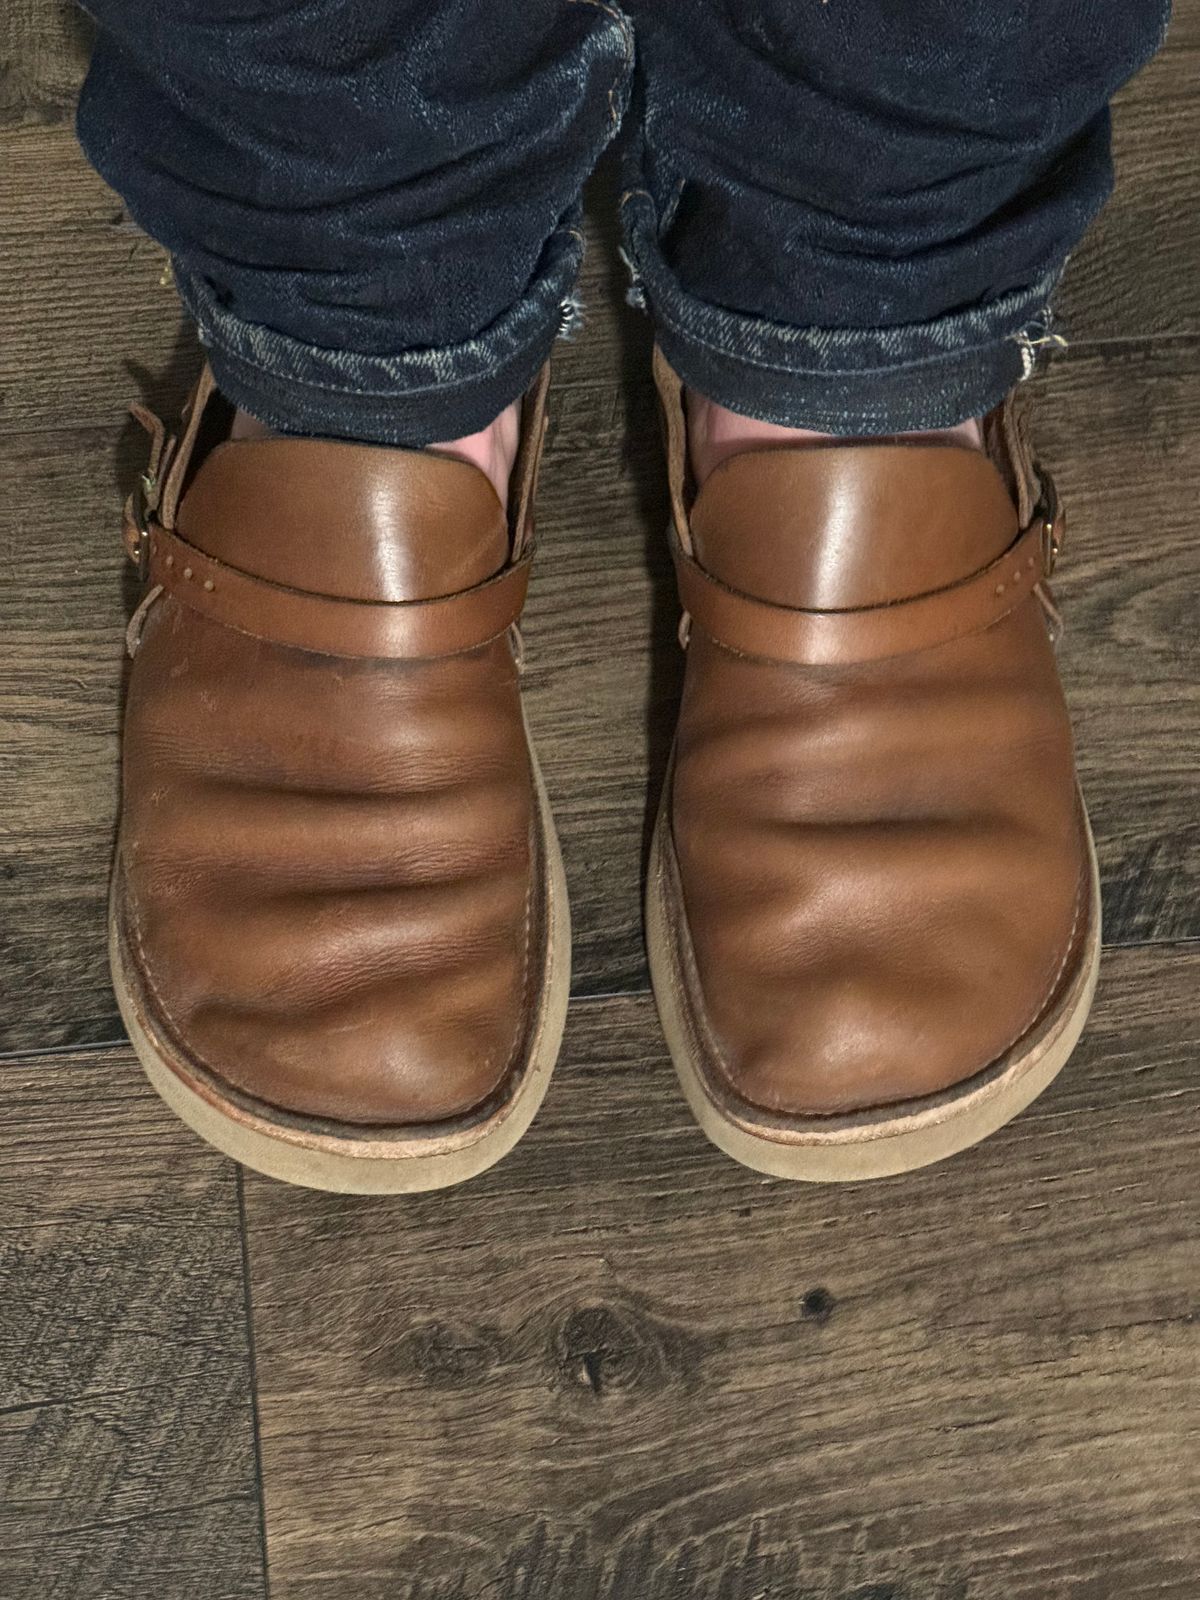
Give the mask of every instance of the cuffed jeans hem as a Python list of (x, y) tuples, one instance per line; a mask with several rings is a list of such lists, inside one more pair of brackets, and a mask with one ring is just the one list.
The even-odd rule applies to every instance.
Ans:
[(681, 285), (661, 252), (654, 201), (643, 189), (625, 195), (622, 208), (634, 284), (630, 298), (650, 311), (663, 354), (686, 385), (727, 408), (759, 420), (846, 436), (866, 436), (949, 427), (989, 412), (1017, 382), (1032, 374), (1039, 352), (1052, 343), (1050, 302), (1061, 273), (1060, 267), (1035, 284), (988, 303), (926, 323), (879, 329), (810, 328), (791, 326), (732, 311), (692, 297)]
[(583, 248), (582, 234), (573, 219), (556, 230), (546, 248), (538, 275), (521, 300), (473, 339), (444, 347), (403, 350), (394, 355), (378, 356), (312, 346), (274, 329), (244, 321), (217, 303), (209, 283), (176, 260), (175, 277), (183, 303), (196, 322), (219, 389), (230, 400), (267, 425), (282, 432), (414, 448), (466, 436), (484, 428), (528, 388), (560, 333), (571, 328), (578, 314), (573, 295)]

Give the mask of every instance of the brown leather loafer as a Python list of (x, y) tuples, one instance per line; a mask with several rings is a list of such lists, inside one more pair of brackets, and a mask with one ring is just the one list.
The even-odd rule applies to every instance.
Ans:
[(569, 983), (569, 919), (558, 844), (519, 702), (516, 624), (526, 591), (532, 540), (531, 508), (544, 428), (545, 375), (527, 399), (510, 519), (483, 473), (437, 454), (295, 439), (221, 443), (229, 410), (205, 374), (176, 447), (157, 426), (146, 495), (126, 512), (126, 544), (151, 586), (129, 630), (132, 663), (125, 717), (122, 817), (111, 891), (111, 957), (115, 989), (132, 1042), (154, 1086), (183, 1119), (218, 1148), (262, 1172), (303, 1185), (350, 1192), (395, 1192), (440, 1187), (479, 1173), (513, 1146), (540, 1104), (560, 1045)]
[(1051, 486), (1032, 460), (1022, 416), (1012, 398), (987, 420), (987, 450), (919, 443), (765, 449), (727, 459), (691, 499), (679, 380), (657, 361), (670, 458), (674, 550), (689, 649), (677, 739), (653, 849), (646, 906), (649, 955), (659, 1013), (687, 1098), (706, 1133), (727, 1153), (764, 1173), (818, 1181), (882, 1176), (927, 1164), (984, 1138), (1028, 1104), (1061, 1069), (1082, 1030), (1094, 989), (1101, 937), (1095, 857), (1075, 775), (1071, 734), (1046, 621), (1053, 608), (1044, 587), (1063, 529)]

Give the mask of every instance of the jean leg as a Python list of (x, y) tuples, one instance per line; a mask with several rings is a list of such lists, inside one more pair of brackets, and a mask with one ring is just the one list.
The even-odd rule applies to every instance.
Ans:
[(198, 323), (219, 383), (228, 396), (276, 428), (416, 446), (480, 429), (528, 384), (568, 313), (580, 255), (579, 198), (584, 180), (621, 119), (631, 71), (633, 37), (619, 10), (597, 0), (367, 0), (87, 0), (101, 31), (77, 117), (84, 151), (144, 228), (171, 252), (182, 297)]
[(1028, 370), (1050, 333), (1050, 300), (1067, 258), (1112, 187), (1108, 101), (1162, 41), (1169, 0), (921, 0), (629, 0), (639, 37), (638, 116), (623, 207), (630, 256), (668, 358), (688, 383), (732, 409), (779, 423), (854, 435), (948, 426), (986, 411)]

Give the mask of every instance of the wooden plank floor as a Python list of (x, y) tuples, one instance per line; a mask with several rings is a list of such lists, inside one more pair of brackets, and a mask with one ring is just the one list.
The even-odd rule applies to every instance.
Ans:
[(240, 1175), (176, 1125), (145, 1085), (121, 1036), (104, 968), (103, 903), (115, 802), (123, 625), (133, 598), (116, 541), (116, 512), (144, 451), (121, 409), (135, 395), (171, 413), (196, 370), (196, 346), (161, 278), (163, 257), (81, 160), (69, 126), (89, 28), (68, 0), (10, 0), (0, 75), (0, 1072), (0, 1600), (638, 1600), (1194, 1600), (1200, 1591), (1196, 1146), (1200, 1017), (1199, 715), (1195, 612), (1200, 536), (1200, 0), (1181, 0), (1167, 49), (1119, 98), (1117, 196), (1070, 266), (1059, 309), (1071, 347), (1040, 380), (1038, 438), (1070, 505), (1070, 548), (1057, 589), (1069, 623), (1061, 655), (1102, 862), (1108, 952), (1098, 1010), (1072, 1069), (1028, 1115), (977, 1152), (915, 1177), (847, 1191), (785, 1187), (733, 1166), (707, 1147), (673, 1088), (646, 988), (638, 902), (647, 823), (666, 753), (680, 672), (645, 321), (624, 306), (607, 173), (593, 186), (585, 338), (560, 349), (528, 636), (530, 708), (562, 832), (576, 923), (574, 1003), (566, 1050), (543, 1116), (510, 1161), (463, 1191), (393, 1203), (311, 1195)]
[(560, 1070), (537, 1128), (506, 1165), (454, 1194), (378, 1204), (246, 1182), (273, 1594), (291, 1600), (654, 1596), (654, 1600), (993, 1595), (1032, 1600), (1063, 1594), (1195, 1596), (1200, 1554), (1197, 1520), (1194, 1164), (1200, 1140), (1196, 1005), (1200, 952), (1136, 949), (1110, 957), (1102, 1002), (1075, 1067), (1031, 1112), (967, 1159), (873, 1188), (781, 1185), (715, 1157), (681, 1102), (645, 995), (595, 1000), (576, 1007)]
[(253, 1600), (262, 1594), (260, 1516), (246, 1323), (238, 1172), (181, 1128), (132, 1067), (129, 1048), (6, 1060), (0, 1068), (0, 1593), (7, 1600), (146, 1600), (150, 1596)]

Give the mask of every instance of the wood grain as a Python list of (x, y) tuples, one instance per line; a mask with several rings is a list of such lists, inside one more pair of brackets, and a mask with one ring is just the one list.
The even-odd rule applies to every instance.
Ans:
[(126, 402), (139, 396), (167, 413), (178, 408), (197, 369), (196, 341), (184, 322), (174, 290), (162, 282), (167, 255), (134, 226), (121, 202), (86, 165), (69, 126), (30, 124), (0, 130), (0, 215), (4, 220), (4, 248), (0, 255), (0, 304), (4, 309), (4, 339), (0, 343), (0, 434), (38, 429), (91, 426), (119, 431)]
[(90, 51), (95, 27), (74, 0), (4, 0), (3, 29), (0, 60), (0, 129), (22, 123), (51, 124), (69, 122), (73, 116), (75, 100)]
[(127, 601), (131, 599), (113, 516), (121, 501), (116, 479), (132, 484), (138, 444), (107, 430), (0, 438), (0, 456), (6, 491), (0, 506), (0, 542), (6, 580), (0, 590), (0, 614), (6, 643), (0, 661), (0, 1012), (0, 1051), (88, 1043), (121, 1036), (107, 974), (105, 901), (117, 797), (117, 731), (124, 652), (122, 633)]
[(491, 1174), (451, 1194), (380, 1203), (293, 1193), (250, 1179), (247, 1192), (273, 1600), (712, 1600), (1037, 1600), (1147, 1595), (1191, 1600), (1200, 1566), (1200, 1464), (1192, 1393), (1197, 1369), (1194, 1166), (1200, 1132), (1196, 1005), (1200, 952), (1113, 953), (1087, 1040), (1061, 1080), (1032, 1111), (977, 1151), (920, 1174), (870, 1186), (813, 1188), (759, 1178), (712, 1151), (691, 1122), (663, 1056), (646, 998), (578, 1003), (547, 1107), (517, 1152)]
[(150, 1090), (128, 1049), (83, 1056), (42, 1056), (0, 1064), (0, 1575), (5, 1600), (264, 1600), (236, 1172), (179, 1126)]
[(1080, 347), (1041, 379), (1036, 435), (1068, 506), (1068, 545), (1054, 587), (1068, 627), (1058, 650), (1075, 729), (1081, 778), (1096, 833), (1103, 884), (1106, 938), (1115, 943), (1197, 936), (1200, 930), (1200, 641), (1194, 619), (1200, 573), (1200, 342)]
[(1059, 330), (1073, 341), (1177, 336), (1200, 333), (1200, 165), (1194, 155), (1200, 143), (1200, 0), (1186, 0), (1178, 6), (1166, 49), (1116, 97), (1113, 140), (1117, 185), (1111, 202), (1070, 260), (1057, 305)]

